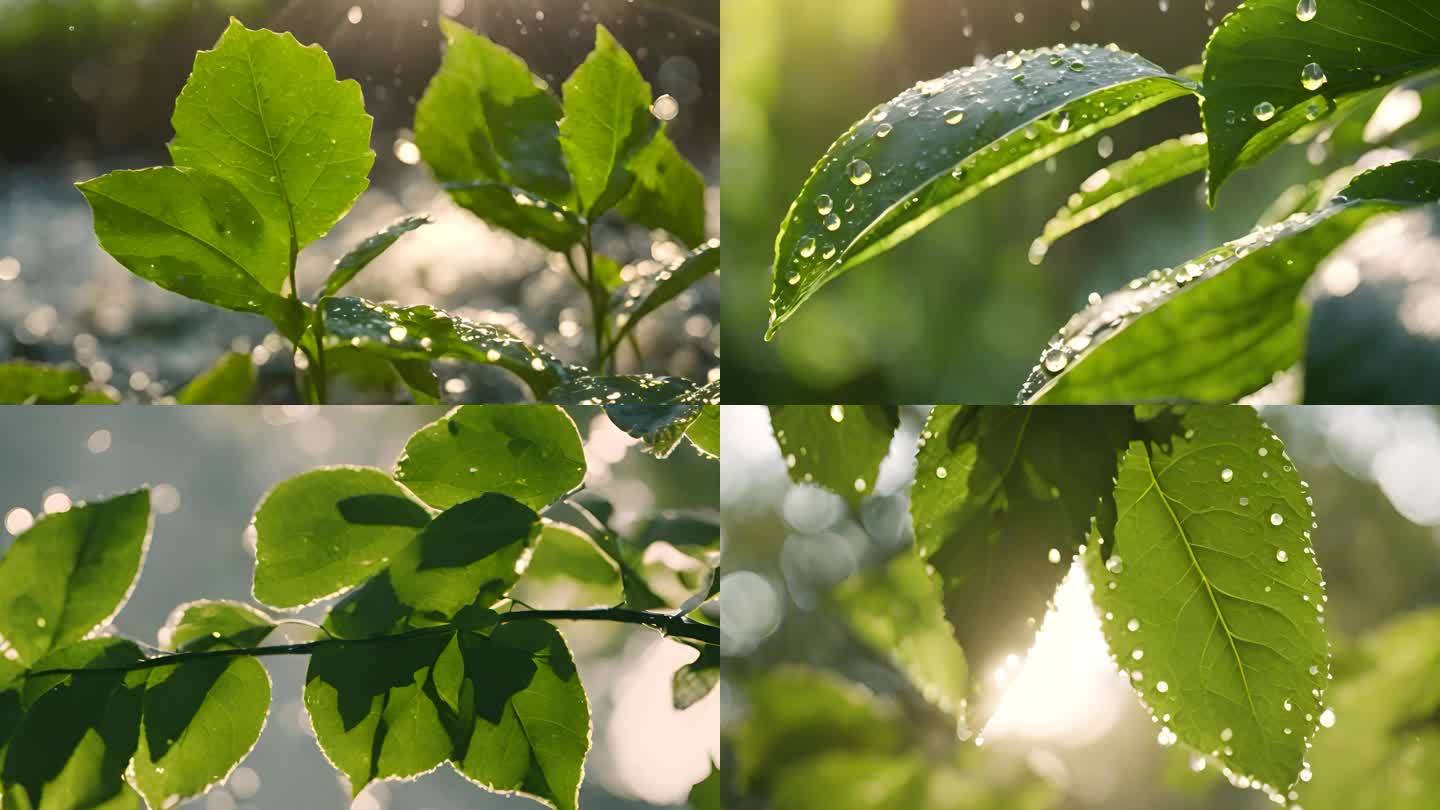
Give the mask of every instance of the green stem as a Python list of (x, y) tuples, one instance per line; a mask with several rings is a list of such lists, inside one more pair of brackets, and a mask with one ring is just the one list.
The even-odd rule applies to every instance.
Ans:
[(318, 404), (324, 405), (328, 403), (327, 386), (328, 376), (326, 368), (325, 343), (325, 330), (322, 311), (317, 304), (313, 320), (313, 326), (315, 335), (316, 353), (314, 360), (315, 371), (312, 375), (317, 391)]
[[(223, 649), (181, 653), (145, 659), (125, 666), (50, 669), (26, 672), (25, 677), (111, 671), (127, 672), (177, 664), (187, 661), (220, 658), (310, 654), (322, 649), (343, 645), (380, 644), (430, 636), (442, 635), (464, 629), (451, 625), (442, 625), (390, 635), (353, 639), (326, 638), (303, 643), (252, 648)], [(667, 636), (689, 639), (710, 645), (720, 645), (719, 628), (678, 616), (619, 608), (574, 609), (513, 611), (499, 614), (500, 624), (517, 621), (546, 620), (582, 620), (605, 621), (648, 626)]]
[(603, 375), (610, 352), (606, 345), (608, 332), (603, 299), (603, 291), (600, 287), (594, 257), (592, 231), (587, 222), (583, 245), (586, 261), (586, 278), (592, 313), (592, 324), (595, 346), (595, 374)]

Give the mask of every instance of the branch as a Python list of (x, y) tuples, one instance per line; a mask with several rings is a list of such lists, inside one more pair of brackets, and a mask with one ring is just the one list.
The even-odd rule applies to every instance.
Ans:
[[(86, 672), (124, 672), (154, 668), (188, 661), (219, 658), (309, 654), (327, 647), (391, 642), (444, 634), (465, 629), (452, 625), (439, 625), (396, 634), (355, 639), (327, 638), (302, 643), (251, 648), (237, 648), (179, 653), (149, 658), (124, 666), (51, 669), (25, 672), (24, 677), (71, 674)], [(614, 607), (606, 608), (514, 611), (498, 614), (499, 623), (532, 620), (549, 620), (606, 621), (642, 625), (658, 630), (665, 636), (691, 639), (705, 644), (718, 646), (720, 642), (719, 628), (679, 616)]]

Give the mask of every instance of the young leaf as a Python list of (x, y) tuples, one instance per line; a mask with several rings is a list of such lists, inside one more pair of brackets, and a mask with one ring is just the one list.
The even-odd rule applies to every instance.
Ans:
[(550, 391), (550, 401), (573, 406), (603, 405), (610, 420), (625, 433), (641, 440), (649, 451), (661, 459), (671, 453), (707, 405), (719, 405), (720, 385), (718, 380), (700, 387), (683, 378), (646, 375), (579, 378)]
[(586, 465), (579, 432), (570, 416), (558, 407), (545, 405), (461, 406), (417, 432), (411, 437), (395, 467), (395, 476), (424, 501), (441, 510), (488, 493), (503, 493), (534, 509), (542, 509), (578, 487), (584, 480)]
[(183, 405), (250, 405), (257, 375), (249, 354), (232, 352), (224, 355), (209, 369), (193, 380), (176, 394), (176, 403)]
[(1322, 578), (1308, 539), (1313, 518), (1304, 487), (1280, 443), (1252, 409), (1214, 405), (1189, 409), (1183, 416), (1184, 432), (1159, 441), (1131, 441), (1115, 487), (1116, 520), (1112, 537), (1100, 536), (1113, 550), (1102, 564), (1097, 545), (1087, 557), (1094, 597), (1110, 647), (1155, 717), (1167, 717), (1166, 727), (1175, 738), (1274, 793), (1284, 794), (1298, 780), (1308, 741), (1316, 729), (1329, 673)]
[(873, 490), (880, 464), (888, 452), (893, 435), (899, 423), (898, 411), (894, 406), (846, 405), (778, 405), (770, 407), (772, 426), (791, 479), (797, 483), (812, 483), (829, 489), (854, 504)]
[(597, 25), (595, 49), (562, 85), (564, 116), (559, 125), (560, 145), (572, 177), (581, 213), (592, 219), (612, 207), (624, 197), (634, 181), (634, 175), (628, 165), (655, 137), (660, 124), (649, 109), (652, 99), (651, 90), (628, 53), (603, 25)]
[[(372, 119), (366, 112), (360, 85), (353, 80), (338, 81), (327, 53), (317, 45), (301, 46), (292, 34), (249, 30), (233, 18), (213, 50), (197, 53), (192, 73), (176, 102), (172, 123), (176, 133), (168, 148), (176, 166), (204, 169), (236, 186), (274, 228), (266, 230), (267, 239), (282, 233), (280, 256), (290, 256), (328, 232), (366, 189), (375, 154), (369, 147)], [(267, 267), (266, 288), (277, 291), (290, 262), (283, 262), (279, 268)]]
[(104, 500), (74, 504), (68, 511), (44, 515), (14, 541), (0, 562), (0, 635), (15, 650), (21, 663), (34, 663), (51, 650), (65, 647), (112, 620), (127, 600), (140, 571), (151, 530), (149, 490), (143, 489)]
[(259, 504), (254, 519), (256, 538), (255, 599), (280, 609), (297, 608), (350, 589), (386, 566), (388, 559), (413, 540), (430, 521), (430, 514), (401, 486), (377, 468), (333, 467), (314, 470), (287, 480), (269, 491)]
[(620, 213), (630, 222), (667, 231), (689, 247), (697, 247), (704, 241), (705, 225), (705, 181), (698, 171), (679, 152), (663, 130), (630, 161), (628, 168), (635, 176), (634, 185), (617, 206)]
[(586, 696), (565, 640), (552, 625), (537, 620), (500, 625), (489, 638), (469, 632), (458, 634), (464, 669), (461, 695), (469, 698), (460, 714), (454, 765), (461, 775), (490, 790), (522, 793), (561, 810), (577, 810), (579, 786), (590, 741), (590, 715)]
[(131, 771), (133, 783), (151, 808), (174, 806), (180, 800), (206, 793), (212, 786), (224, 781), (256, 744), (270, 708), (270, 679), (263, 665), (255, 658), (240, 657), (219, 659), (199, 659), (150, 670), (145, 685), (140, 733)]
[(1097, 301), (1073, 317), (1052, 340), (1019, 393), (1020, 401), (1053, 403), (1171, 399), (1229, 403), (1268, 384), (1274, 375), (1300, 361), (1305, 339), (1306, 312), (1297, 297), (1321, 261), (1375, 216), (1440, 199), (1440, 162), (1406, 160), (1363, 174), (1320, 211), (1266, 227), (1173, 269), (1158, 270)]
[(244, 603), (232, 601), (211, 601), (203, 600), (182, 604), (173, 610), (159, 634), (160, 645), (164, 649), (184, 652), (231, 648), (254, 648), (275, 628), (274, 620), (259, 610)]
[(1029, 647), (1037, 624), (1102, 505), (1110, 497), (1117, 456), (1128, 440), (1134, 416), (1126, 407), (1043, 408), (936, 406), (922, 434), (911, 501), (917, 552), (934, 568), (943, 586), (945, 613), (970, 664), (973, 727), (982, 727), (994, 705), (994, 692), (987, 693), (982, 674), (994, 672), (1008, 654), (1021, 654)]
[(338, 261), (324, 285), (320, 294), (321, 298), (334, 296), (362, 270), (392, 246), (401, 236), (433, 221), (427, 215), (403, 217), (379, 232), (368, 237), (349, 251)]
[(388, 303), (376, 303), (358, 298), (327, 298), (320, 303), (329, 345), (348, 345), (374, 352), (391, 359), (420, 360), (448, 357), (497, 365), (521, 377), (537, 396), (542, 396), (557, 384), (571, 378), (584, 370), (567, 365), (542, 348), (531, 347), (501, 327), (488, 324), (477, 324), (429, 306), (405, 307)]
[[(558, 122), (562, 114), (560, 103), (518, 56), (451, 19), (439, 21), (447, 46), (441, 66), (430, 82), (416, 108), (415, 140), (425, 161), (441, 183), (483, 181), (512, 186), (562, 202), (570, 196), (571, 184), (560, 149)], [(489, 221), (486, 210), (471, 207), (472, 211)]]
[(817, 290), (842, 273), (903, 241), (951, 210), (1035, 164), (1166, 101), (1194, 91), (1194, 84), (1169, 74), (1140, 57), (1111, 48), (1077, 45), (1014, 53), (919, 84), (872, 111), (839, 139), (818, 163), (791, 208), (777, 237), (768, 339)]
[(675, 298), (708, 275), (719, 270), (720, 262), (719, 241), (713, 240), (688, 256), (676, 266), (636, 280), (618, 292), (610, 305), (619, 327), (612, 341), (616, 346), (647, 315)]
[(431, 771), (451, 756), (454, 746), (437, 694), (437, 660), (444, 655), (455, 656), (455, 636), (447, 634), (328, 646), (315, 651), (310, 660), (304, 692), (305, 707), (314, 727), (317, 741), (330, 763), (347, 778), (354, 796), (372, 781), (396, 778), (410, 778)]
[(43, 365), (22, 361), (0, 364), (0, 404), (72, 404), (83, 396), (90, 377), (81, 369), (72, 367)]
[(672, 679), (672, 705), (677, 710), (687, 709), (707, 696), (719, 682), (721, 674), (720, 647), (712, 645), (699, 646), (697, 658), (686, 664), (676, 671)]
[(519, 236), (533, 240), (553, 250), (563, 252), (582, 242), (588, 225), (585, 219), (567, 210), (558, 202), (535, 194), (515, 186), (486, 180), (445, 182), (443, 187), (459, 205), (474, 213), (489, 224), (509, 231)]
[(1207, 164), (1207, 140), (1202, 132), (1166, 141), (1116, 162), (1092, 175), (1045, 226), (1041, 235), (1032, 246), (1029, 258), (1037, 265), (1056, 241), (1152, 190), (1204, 169)]
[(1440, 26), (1433, 6), (1424, 0), (1393, 0), (1380, 8), (1369, 0), (1307, 0), (1298, 6), (1293, 0), (1249, 0), (1217, 26), (1205, 50), (1202, 113), (1209, 140), (1209, 193), (1212, 204), (1221, 186), (1237, 168), (1256, 162), (1290, 136), (1351, 97), (1440, 66)]
[(956, 642), (953, 628), (944, 616), (942, 588), (917, 555), (907, 552), (898, 556), (885, 566), (844, 582), (832, 594), (832, 600), (839, 613), (860, 639), (878, 654), (888, 657), (921, 693), (941, 710), (962, 720), (968, 693), (969, 675), (964, 652)]

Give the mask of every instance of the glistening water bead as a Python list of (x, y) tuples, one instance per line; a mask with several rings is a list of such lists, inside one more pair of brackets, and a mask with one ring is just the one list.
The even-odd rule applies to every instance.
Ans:
[(848, 167), (848, 172), (850, 181), (853, 185), (862, 186), (870, 182), (873, 176), (873, 172), (869, 164), (863, 160), (856, 159), (851, 161)]
[(1268, 101), (1262, 101), (1254, 107), (1253, 112), (1256, 119), (1261, 122), (1266, 122), (1270, 120), (1275, 116), (1276, 110), (1273, 104)]
[(833, 199), (827, 194), (821, 194), (816, 199), (817, 212), (822, 216), (830, 214), (833, 209)]
[(1301, 80), (1302, 86), (1309, 91), (1315, 91), (1327, 83), (1328, 78), (1324, 71), (1318, 63), (1311, 62), (1302, 69)]
[(1296, 11), (1297, 19), (1303, 22), (1307, 22), (1313, 20), (1316, 16), (1318, 12), (1318, 5), (1317, 0), (1298, 0)]

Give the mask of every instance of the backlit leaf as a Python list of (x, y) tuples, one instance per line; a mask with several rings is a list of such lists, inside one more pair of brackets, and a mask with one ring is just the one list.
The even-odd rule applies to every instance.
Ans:
[(76, 367), (43, 365), (22, 361), (0, 364), (0, 404), (70, 404), (78, 400), (84, 393), (90, 377), (82, 370)]
[(240, 602), (203, 600), (183, 604), (174, 609), (159, 634), (159, 640), (163, 649), (182, 651), (199, 651), (230, 648), (252, 648), (258, 646), (275, 627), (275, 621), (254, 607)]
[(257, 376), (251, 357), (245, 353), (231, 352), (224, 355), (209, 369), (193, 380), (176, 394), (176, 403), (183, 405), (250, 405)]
[(680, 241), (693, 248), (704, 242), (705, 226), (705, 182), (699, 172), (680, 153), (662, 128), (649, 144), (631, 159), (628, 168), (635, 178), (633, 186), (617, 206), (620, 213), (630, 222), (667, 231)]
[(638, 279), (619, 291), (611, 305), (620, 327), (612, 341), (618, 344), (644, 317), (675, 298), (708, 275), (720, 269), (720, 250), (718, 242), (711, 242), (692, 253), (674, 267)]
[(581, 377), (550, 391), (550, 401), (568, 405), (603, 405), (610, 420), (625, 433), (644, 442), (647, 449), (659, 458), (665, 458), (671, 453), (707, 405), (719, 405), (720, 385), (718, 380), (700, 387), (687, 379), (644, 374), (603, 377)]
[(401, 236), (431, 222), (428, 214), (401, 218), (380, 231), (368, 237), (345, 254), (336, 264), (321, 291), (320, 298), (334, 296), (362, 270), (392, 246)]
[(892, 406), (846, 405), (779, 405), (770, 407), (772, 427), (791, 478), (798, 483), (812, 483), (826, 488), (855, 503), (872, 492), (877, 479), (880, 463), (888, 453), (891, 441), (899, 422), (898, 411)]

